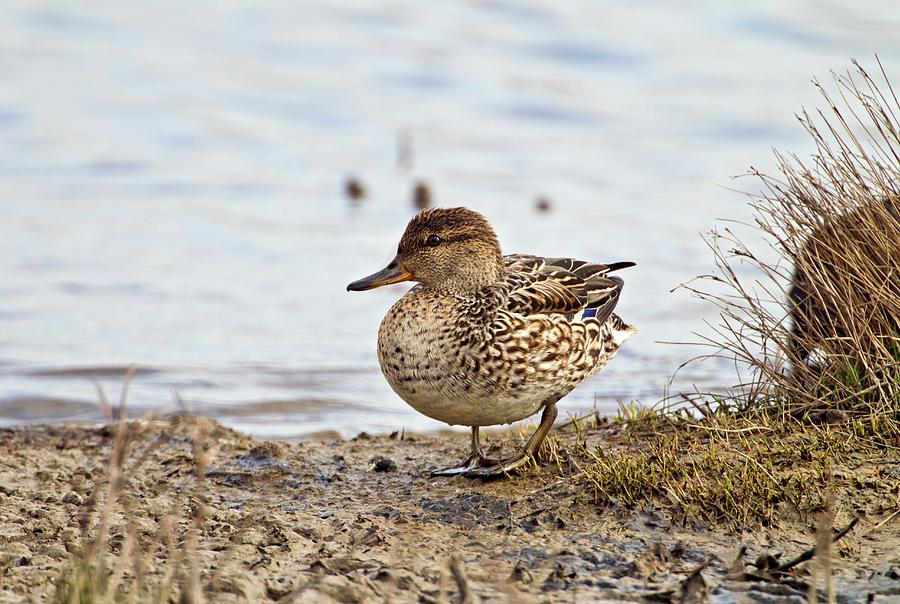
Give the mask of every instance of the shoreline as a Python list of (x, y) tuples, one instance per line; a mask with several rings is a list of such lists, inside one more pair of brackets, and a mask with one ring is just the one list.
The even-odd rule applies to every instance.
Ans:
[[(256, 440), (210, 420), (185, 418), (127, 423), (128, 444), (120, 493), (110, 511), (101, 558), (110, 569), (121, 567), (121, 590), (151, 595), (174, 567), (173, 589), (178, 590), (193, 567), (207, 602), (265, 601), (290, 602), (370, 601), (421, 602), (468, 601), (695, 601), (703, 595), (713, 601), (770, 601), (777, 597), (807, 598), (801, 587), (818, 568), (817, 561), (801, 564), (788, 577), (770, 581), (748, 576), (766, 574), (751, 562), (780, 554), (785, 561), (816, 544), (816, 523), (787, 515), (774, 526), (748, 526), (738, 534), (716, 525), (676, 521), (665, 504), (649, 501), (629, 508), (609, 502), (597, 506), (597, 494), (560, 475), (558, 464), (549, 460), (519, 476), (488, 482), (463, 478), (431, 478), (427, 471), (465, 456), (466, 434), (361, 436), (343, 441), (294, 443)], [(55, 583), (101, 529), (116, 426), (56, 425), (0, 428), (0, 547), (3, 569), (0, 602), (50, 601)], [(900, 594), (900, 537), (897, 518), (879, 526), (883, 516), (863, 514), (859, 523), (834, 549), (834, 582), (843, 601), (852, 602)], [(510, 447), (509, 439), (491, 433), (490, 444)], [(834, 525), (846, 524), (847, 514), (839, 514)], [(86, 518), (86, 539), (79, 527)], [(569, 436), (557, 434), (557, 445)]]

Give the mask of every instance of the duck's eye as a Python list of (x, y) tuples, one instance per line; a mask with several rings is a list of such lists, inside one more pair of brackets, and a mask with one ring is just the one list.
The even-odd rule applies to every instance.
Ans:
[(426, 241), (427, 245), (434, 247), (435, 246), (439, 245), (442, 241), (440, 237), (436, 235), (432, 235), (428, 237)]

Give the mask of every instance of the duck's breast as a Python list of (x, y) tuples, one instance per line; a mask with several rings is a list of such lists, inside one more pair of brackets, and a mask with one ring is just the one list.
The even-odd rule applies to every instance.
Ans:
[(434, 419), (453, 425), (494, 425), (513, 422), (530, 416), (540, 410), (544, 401), (527, 389), (509, 389), (500, 375), (490, 367), (490, 329), (466, 314), (464, 305), (455, 297), (444, 296), (416, 288), (396, 303), (385, 316), (379, 332), (378, 353), (380, 364), (386, 379), (398, 396), (419, 412)]

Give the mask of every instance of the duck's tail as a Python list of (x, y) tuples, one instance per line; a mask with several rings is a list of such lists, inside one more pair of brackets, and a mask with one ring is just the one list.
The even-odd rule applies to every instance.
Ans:
[(619, 316), (614, 313), (611, 313), (606, 323), (608, 325), (614, 342), (617, 347), (619, 346), (632, 336), (638, 332), (637, 328), (624, 322)]

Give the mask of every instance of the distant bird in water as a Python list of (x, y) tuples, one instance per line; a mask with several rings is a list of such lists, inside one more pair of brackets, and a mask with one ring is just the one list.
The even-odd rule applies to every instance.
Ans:
[(551, 211), (552, 205), (551, 201), (548, 197), (542, 196), (536, 199), (535, 208), (538, 212), (545, 213)]
[[(383, 270), (347, 285), (348, 291), (361, 291), (403, 281), (419, 282), (396, 303), (383, 319), (378, 335), (378, 355), (382, 371), (394, 391), (417, 411), (444, 423), (471, 426), (471, 454), (461, 464), (432, 472), (436, 475), (500, 476), (524, 466), (539, 450), (557, 415), (556, 402), (605, 365), (636, 330), (613, 313), (625, 282), (608, 273), (635, 265), (631, 262), (594, 264), (568, 258), (548, 258), (520, 254), (503, 256), (495, 232), (483, 216), (465, 208), (423, 210), (411, 220), (400, 241), (396, 257)], [(479, 427), (512, 423), (542, 411), (540, 425), (521, 451), (505, 460), (488, 459), (480, 449)]]
[(366, 189), (360, 180), (355, 177), (351, 176), (346, 179), (344, 187), (345, 195), (352, 200), (359, 200), (366, 196)]
[(413, 192), (413, 202), (415, 207), (419, 209), (424, 209), (429, 208), (432, 204), (432, 194), (427, 184), (423, 180), (416, 183)]

